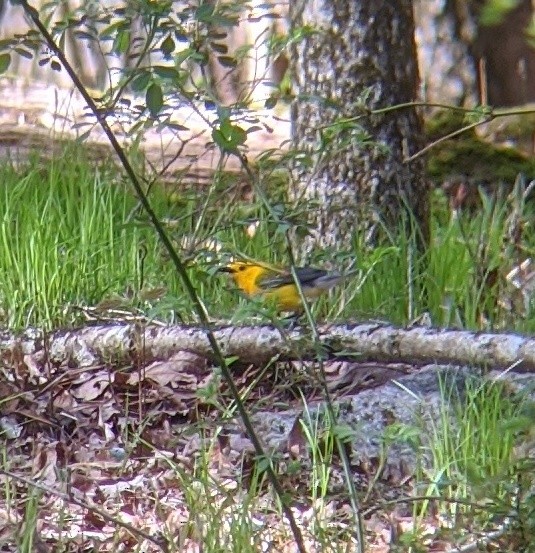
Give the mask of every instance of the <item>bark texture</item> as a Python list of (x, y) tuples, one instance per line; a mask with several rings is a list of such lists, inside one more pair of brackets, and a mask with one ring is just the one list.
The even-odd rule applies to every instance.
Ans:
[[(292, 107), (293, 137), (296, 148), (308, 155), (312, 162), (296, 167), (294, 193), (299, 201), (309, 201), (318, 208), (310, 211), (309, 221), (313, 230), (313, 243), (322, 247), (348, 245), (357, 229), (364, 229), (371, 243), (379, 226), (385, 223), (388, 230), (397, 229), (403, 214), (408, 207), (420, 227), (420, 236), (426, 241), (428, 236), (428, 185), (424, 177), (422, 160), (405, 164), (404, 159), (419, 150), (421, 143), (421, 122), (415, 110), (410, 108), (394, 110), (378, 115), (368, 115), (368, 111), (414, 101), (417, 95), (418, 81), (412, 4), (410, 0), (383, 1), (302, 0), (291, 3), (291, 21), (294, 31), (302, 27), (314, 30), (295, 45), (290, 59), (297, 97)], [(331, 129), (325, 127), (342, 118), (351, 118), (359, 115), (358, 127), (341, 131), (330, 143), (327, 151), (321, 151), (321, 146)]]
[[(403, 363), (420, 366), (431, 363), (477, 366), (500, 370), (507, 369), (517, 372), (535, 372), (535, 339), (514, 334), (480, 333), (469, 331), (445, 330), (417, 327), (406, 330), (380, 324), (322, 325), (318, 329), (320, 342), (333, 359), (359, 361), (361, 365), (368, 362)], [(32, 331), (23, 335), (15, 335), (7, 332), (0, 335), (0, 350), (4, 363), (11, 364), (16, 360), (37, 364), (45, 362), (55, 366), (66, 364), (71, 367), (89, 367), (102, 363), (121, 363), (136, 360), (145, 363), (166, 359), (183, 351), (210, 360), (214, 356), (204, 329), (195, 327), (175, 326), (165, 327), (121, 324), (104, 326), (92, 326), (81, 329), (44, 334), (38, 331)], [(316, 360), (317, 348), (302, 328), (282, 332), (271, 326), (254, 327), (223, 327), (214, 332), (224, 357), (238, 357), (243, 363), (264, 364), (276, 358), (285, 361), (297, 361)]]

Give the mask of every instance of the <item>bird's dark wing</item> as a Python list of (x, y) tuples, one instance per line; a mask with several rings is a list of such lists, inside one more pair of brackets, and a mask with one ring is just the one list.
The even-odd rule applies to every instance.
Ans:
[[(288, 271), (277, 275), (271, 274), (262, 276), (257, 282), (257, 285), (264, 289), (273, 289), (295, 283), (291, 273)], [(327, 274), (327, 271), (310, 267), (299, 267), (295, 269), (299, 281), (302, 286), (306, 286), (312, 283), (317, 279), (323, 277)]]

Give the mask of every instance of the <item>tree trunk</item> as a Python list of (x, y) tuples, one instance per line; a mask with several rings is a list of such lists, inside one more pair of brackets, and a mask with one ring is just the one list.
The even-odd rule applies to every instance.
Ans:
[(421, 82), (421, 98), (427, 102), (466, 106), (472, 106), (480, 102), (477, 82), (477, 64), (473, 50), (473, 45), (476, 33), (476, 22), (469, 4), (466, 0), (414, 0), (414, 10), (416, 30), (416, 40)]
[[(479, 78), (484, 73), (487, 90), (487, 95), (486, 99), (491, 106), (515, 106), (535, 101), (535, 50), (528, 40), (527, 29), (531, 26), (533, 15), (533, 6), (531, 0), (521, 0), (518, 4), (507, 12), (493, 24), (480, 20), (474, 46), (475, 55), (482, 66)], [(475, 18), (480, 18), (481, 1), (476, 1), (472, 7), (475, 13)]]
[[(294, 174), (294, 195), (299, 202), (307, 201), (311, 207), (317, 202), (317, 209), (310, 210), (310, 223), (315, 232), (307, 246), (348, 247), (357, 229), (365, 230), (368, 243), (373, 243), (378, 229), (385, 224), (388, 230), (398, 230), (404, 215), (411, 214), (410, 224), (416, 223), (419, 238), (425, 243), (428, 238), (428, 185), (424, 177), (422, 159), (407, 163), (403, 160), (421, 148), (421, 122), (414, 108), (403, 108), (368, 116), (368, 110), (387, 108), (416, 99), (418, 80), (414, 35), (414, 21), (411, 0), (386, 1), (300, 0), (291, 3), (291, 21), (294, 31), (314, 29), (293, 47), (291, 69), (295, 84), (296, 99), (292, 107), (292, 130), (295, 147), (306, 155), (308, 163), (297, 164)], [(330, 139), (335, 120), (360, 116), (351, 128), (346, 128)], [(321, 148), (329, 140), (328, 148)]]

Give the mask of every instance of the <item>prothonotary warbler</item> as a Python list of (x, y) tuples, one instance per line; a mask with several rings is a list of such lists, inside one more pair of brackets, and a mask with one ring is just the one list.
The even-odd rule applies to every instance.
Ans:
[[(259, 262), (235, 261), (220, 269), (220, 271), (230, 273), (239, 289), (250, 297), (261, 297), (281, 311), (301, 312), (303, 307), (300, 295), (291, 272), (288, 268), (279, 268)], [(351, 271), (344, 274), (311, 267), (296, 267), (295, 271), (302, 290), (305, 297), (310, 300), (316, 299), (346, 278), (353, 275), (359, 271)]]

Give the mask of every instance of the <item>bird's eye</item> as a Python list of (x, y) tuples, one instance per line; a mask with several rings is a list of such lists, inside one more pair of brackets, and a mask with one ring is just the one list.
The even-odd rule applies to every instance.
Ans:
[(240, 266), (239, 267), (239, 271), (242, 271), (246, 269), (246, 266), (242, 265)]

